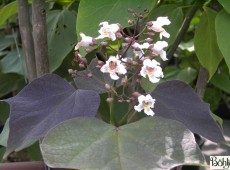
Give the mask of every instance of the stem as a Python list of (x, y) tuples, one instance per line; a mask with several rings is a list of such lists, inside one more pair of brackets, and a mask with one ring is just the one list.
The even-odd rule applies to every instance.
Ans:
[(172, 45), (167, 53), (168, 60), (164, 62), (161, 63), (162, 68), (165, 68), (175, 52), (177, 50), (178, 46), (182, 40), (188, 29), (191, 21), (193, 17), (198, 9), (199, 5), (200, 7), (200, 3), (198, 0), (194, 5), (192, 9), (190, 10), (188, 14), (184, 20), (184, 21), (179, 33), (178, 34), (176, 39)]
[(109, 103), (110, 113), (110, 124), (115, 125), (115, 119), (114, 106), (115, 99), (114, 98), (115, 96), (113, 92), (112, 91), (111, 96), (113, 99), (114, 100)]
[(37, 78), (36, 77), (36, 71), (35, 56), (33, 42), (32, 31), (30, 22), (29, 12), (29, 8), (28, 1), (26, 0), (17, 0), (18, 2), (18, 6), (19, 10), (18, 11), (19, 27), (21, 36), (22, 44), (23, 49), (24, 53), (27, 72), (27, 75), (30, 83), (33, 79)]
[(34, 0), (32, 3), (32, 11), (33, 25), (33, 29), (35, 56), (36, 63), (37, 75), (38, 77), (43, 75), (47, 73), (49, 73), (49, 69), (48, 50), (47, 35), (46, 24), (46, 20), (45, 1), (43, 0)]
[(206, 69), (202, 66), (201, 65), (199, 72), (198, 78), (197, 80), (196, 87), (195, 87), (197, 95), (202, 99), (204, 95), (206, 87), (208, 80), (209, 74), (207, 70), (208, 69)]

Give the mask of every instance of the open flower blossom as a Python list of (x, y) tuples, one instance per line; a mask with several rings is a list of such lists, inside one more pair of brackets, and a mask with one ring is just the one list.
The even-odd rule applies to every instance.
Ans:
[(164, 77), (163, 76), (162, 68), (159, 65), (161, 64), (159, 63), (155, 60), (145, 59), (143, 63), (143, 64), (142, 68), (140, 72), (141, 76), (145, 77), (145, 79), (147, 75), (152, 83), (156, 83), (160, 81), (160, 78)]
[(118, 55), (117, 57), (113, 56), (110, 56), (110, 57), (106, 62), (101, 68), (101, 72), (105, 73), (109, 73), (111, 78), (111, 79), (116, 80), (120, 79), (119, 78), (118, 74), (126, 74), (127, 72), (126, 68), (125, 67), (118, 58)]
[(81, 47), (84, 47), (89, 46), (95, 44), (95, 39), (91, 38), (93, 37), (87, 36), (83, 33), (80, 33), (80, 36), (82, 39), (80, 42), (79, 41), (75, 47), (75, 50), (77, 50)]
[(144, 108), (144, 113), (146, 113), (148, 115), (153, 116), (155, 114), (152, 110), (151, 108), (154, 108), (155, 101), (156, 100), (152, 98), (151, 95), (147, 94), (149, 95), (144, 96), (144, 95), (139, 96), (138, 99), (139, 104), (134, 106), (134, 109), (139, 112), (143, 110)]
[(111, 39), (112, 41), (116, 40), (116, 32), (118, 32), (120, 28), (119, 28), (118, 24), (110, 24), (109, 26), (108, 22), (102, 22), (98, 25), (101, 26), (102, 24), (102, 26), (99, 31), (100, 35), (95, 39), (102, 39), (107, 37)]
[(165, 51), (162, 49), (168, 46), (168, 43), (165, 41), (157, 41), (154, 45), (150, 50), (151, 50), (153, 54), (158, 55), (160, 55), (161, 59), (164, 61), (168, 60), (166, 56), (166, 51)]
[(163, 35), (165, 37), (168, 38), (170, 37), (170, 35), (167, 31), (166, 33), (165, 29), (161, 26), (168, 25), (172, 22), (167, 18), (169, 17), (158, 17), (156, 21), (152, 21), (152, 26), (149, 26), (148, 29), (150, 29), (156, 32), (159, 32), (160, 34), (160, 38), (161, 40)]
[(143, 58), (144, 53), (143, 49), (148, 49), (150, 45), (151, 44), (147, 43), (140, 44), (136, 42), (133, 44), (132, 43), (132, 48), (134, 48), (134, 51), (133, 51), (136, 57), (137, 55), (139, 58)]

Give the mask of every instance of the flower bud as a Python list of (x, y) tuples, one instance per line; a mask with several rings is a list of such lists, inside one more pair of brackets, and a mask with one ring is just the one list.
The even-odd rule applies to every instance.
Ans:
[(146, 38), (145, 41), (149, 43), (150, 43), (154, 40), (151, 38)]
[(138, 65), (138, 62), (134, 61), (131, 63), (134, 65)]
[(136, 83), (140, 83), (142, 81), (140, 79), (136, 79)]
[(97, 61), (98, 65), (104, 65), (104, 62), (100, 60)]
[(118, 39), (122, 39), (123, 37), (121, 33), (119, 31), (118, 33), (117, 31), (116, 36)]
[(109, 103), (111, 103), (114, 99), (115, 98), (109, 97), (105, 100)]
[(91, 46), (97, 45), (97, 41), (94, 37), (92, 40), (92, 43), (88, 44)]
[(76, 72), (76, 70), (70, 69), (68, 69), (68, 73), (71, 74), (75, 74)]
[(144, 13), (149, 13), (149, 10), (148, 9), (144, 9)]
[(128, 12), (131, 13), (134, 11), (130, 8), (128, 8)]
[(111, 88), (111, 86), (110, 85), (106, 83), (105, 86), (106, 90), (110, 90)]
[(100, 69), (102, 66), (103, 65), (96, 65), (96, 68)]
[(92, 77), (93, 76), (92, 72), (89, 72), (87, 75), (88, 77)]
[(104, 47), (108, 46), (108, 42), (103, 41), (102, 43), (101, 41), (101, 45)]
[(150, 22), (147, 22), (146, 25), (150, 27), (154, 25), (153, 24), (150, 20)]
[(79, 59), (81, 64), (87, 64), (87, 61), (85, 57), (83, 57)]
[(80, 68), (85, 68), (85, 65), (81, 63), (79, 65)]
[(88, 53), (89, 53), (93, 50), (91, 48), (87, 48), (84, 50)]
[(132, 41), (132, 38), (130, 37), (126, 37), (125, 40), (128, 44), (129, 43)]
[(134, 23), (134, 21), (132, 20), (128, 20), (128, 24), (131, 25), (135, 24)]
[(148, 32), (147, 34), (150, 36), (154, 36), (156, 34), (153, 32)]
[(143, 19), (144, 18), (143, 15), (139, 15), (139, 19)]
[(118, 102), (121, 103), (123, 102), (123, 99), (119, 99)]
[(127, 86), (126, 85), (128, 82), (127, 76), (126, 75), (123, 79), (122, 77), (121, 83), (123, 86)]
[(136, 91), (132, 93), (132, 96), (137, 98), (138, 97), (141, 95), (139, 92)]

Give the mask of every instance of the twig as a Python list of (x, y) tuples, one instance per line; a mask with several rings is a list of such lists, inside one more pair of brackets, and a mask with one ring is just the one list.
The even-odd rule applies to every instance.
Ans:
[(30, 83), (33, 79), (35, 79), (37, 75), (36, 74), (35, 56), (33, 42), (32, 31), (30, 22), (29, 12), (29, 8), (28, 1), (26, 0), (18, 0), (18, 6), (19, 10), (18, 11), (19, 27), (21, 36), (22, 44), (23, 49), (25, 58), (27, 76)]
[(161, 63), (161, 67), (164, 68), (165, 68), (175, 52), (183, 38), (187, 31), (189, 27), (191, 21), (193, 17), (198, 9), (200, 5), (200, 3), (198, 0), (194, 5), (192, 9), (190, 10), (188, 14), (184, 20), (183, 24), (178, 34), (176, 39), (170, 48), (167, 53), (167, 56), (168, 60)]
[(199, 72), (197, 81), (195, 89), (198, 96), (202, 99), (204, 96), (205, 91), (208, 80), (209, 74), (207, 70), (208, 69), (206, 69), (202, 66), (201, 65)]
[(39, 77), (47, 73), (49, 73), (49, 69), (48, 52), (47, 37), (46, 20), (45, 1), (43, 0), (34, 0), (32, 3), (32, 9), (33, 29), (33, 34), (34, 42), (35, 56), (36, 64), (37, 76)]

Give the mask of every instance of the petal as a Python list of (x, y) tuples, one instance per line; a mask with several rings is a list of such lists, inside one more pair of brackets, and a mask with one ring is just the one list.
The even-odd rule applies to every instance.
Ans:
[(106, 64), (102, 66), (100, 70), (100, 71), (104, 73), (108, 72), (108, 65)]
[(141, 76), (145, 78), (146, 78), (146, 73), (147, 75), (146, 71), (146, 67), (144, 66), (142, 66), (142, 68), (140, 72)]
[(115, 73), (110, 73), (110, 75), (111, 79), (116, 80), (120, 79), (119, 78), (117, 74)]
[(108, 37), (113, 41), (117, 40), (116, 39), (116, 37), (114, 33), (110, 33)]
[(142, 103), (145, 99), (146, 99), (144, 95), (142, 95), (138, 97), (138, 101), (141, 105)]
[(145, 43), (141, 45), (140, 44), (141, 49), (145, 49), (149, 48), (150, 44), (149, 43)]
[(151, 60), (149, 59), (145, 59), (143, 62), (144, 67), (145, 66), (148, 66), (149, 63), (151, 63)]
[(151, 110), (153, 109), (145, 109), (144, 112), (145, 113), (150, 116), (154, 116), (156, 114)]
[(156, 83), (160, 81), (160, 79), (155, 77), (156, 76), (152, 75), (148, 77), (150, 78), (149, 79), (152, 83)]
[(166, 51), (164, 51), (162, 50), (160, 54), (161, 59), (164, 61), (168, 60), (166, 56)]
[(116, 32), (120, 29), (118, 25), (116, 24), (112, 24), (110, 25), (111, 31), (115, 33)]
[(171, 37), (170, 36), (170, 34), (168, 32), (164, 31), (160, 34), (163, 34), (161, 35), (167, 38)]
[(146, 95), (146, 99), (145, 97), (146, 100), (151, 100), (151, 102), (153, 98), (152, 98), (150, 94)]
[(126, 68), (121, 64), (117, 66), (117, 70), (118, 68), (117, 73), (122, 74), (126, 74), (127, 72)]
[(143, 105), (141, 104), (137, 105), (136, 106), (135, 104), (134, 109), (139, 112), (142, 110), (143, 110)]
[(164, 25), (168, 25), (172, 22), (167, 18), (169, 17), (158, 17), (156, 21), (158, 24), (159, 22), (159, 25), (163, 26)]
[(102, 24), (102, 27), (108, 26), (108, 22), (104, 21), (106, 22), (102, 22), (98, 25), (101, 26)]

